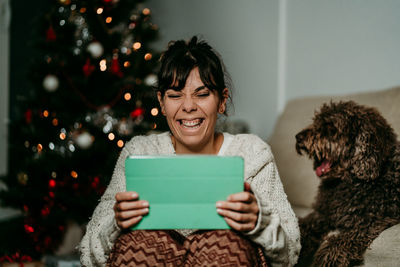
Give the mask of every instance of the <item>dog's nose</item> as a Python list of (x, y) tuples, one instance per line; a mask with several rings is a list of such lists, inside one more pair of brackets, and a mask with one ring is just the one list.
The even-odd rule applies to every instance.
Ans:
[(296, 137), (296, 143), (303, 143), (304, 139), (305, 140), (307, 133), (308, 132), (310, 131), (307, 129), (304, 130), (296, 134), (295, 139)]
[(296, 137), (296, 149), (297, 153), (301, 154), (302, 149), (303, 150), (307, 151), (307, 149), (305, 145), (305, 142), (307, 137), (310, 132), (310, 129), (307, 129), (303, 130), (297, 134), (296, 133), (295, 139)]

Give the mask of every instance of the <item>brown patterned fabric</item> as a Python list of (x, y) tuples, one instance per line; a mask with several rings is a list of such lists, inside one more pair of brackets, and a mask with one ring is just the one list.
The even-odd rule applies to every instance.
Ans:
[(234, 231), (226, 230), (202, 231), (198, 231), (186, 238), (175, 231), (147, 231), (137, 230), (121, 235), (117, 240), (108, 259), (107, 266), (112, 267), (117, 266), (121, 267), (126, 266), (228, 266), (242, 266), (267, 267), (267, 262), (261, 248)]

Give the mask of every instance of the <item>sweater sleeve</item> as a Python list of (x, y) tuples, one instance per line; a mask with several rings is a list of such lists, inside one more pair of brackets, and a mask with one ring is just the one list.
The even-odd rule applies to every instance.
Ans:
[(128, 148), (126, 147), (122, 150), (116, 165), (110, 183), (107, 188), (94, 212), (92, 217), (87, 225), (86, 232), (79, 246), (81, 261), (82, 266), (105, 266), (109, 254), (117, 237), (119, 236), (120, 230), (115, 221), (113, 208), (115, 201), (115, 193), (125, 191), (125, 173), (124, 175), (125, 166), (124, 166), (126, 157), (130, 154)]
[(267, 163), (256, 175), (248, 179), (252, 190), (256, 196), (260, 211), (258, 221), (256, 227), (252, 231), (247, 233), (250, 239), (262, 246), (265, 254), (272, 262), (272, 266), (294, 266), (297, 260), (300, 250), (300, 237), (297, 219), (288, 201), (278, 174), (276, 166), (273, 160)]

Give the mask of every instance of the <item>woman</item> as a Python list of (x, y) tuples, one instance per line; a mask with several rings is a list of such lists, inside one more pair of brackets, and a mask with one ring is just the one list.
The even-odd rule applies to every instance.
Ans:
[[(87, 227), (87, 231), (80, 245), (81, 261), (84, 266), (103, 266), (108, 262), (109, 266), (121, 266), (125, 262), (153, 265), (220, 266), (223, 262), (238, 265), (254, 266), (264, 261), (264, 254), (273, 265), (292, 266), (296, 263), (300, 248), (299, 233), (297, 221), (284, 192), (269, 146), (258, 137), (246, 134), (236, 135), (215, 132), (215, 127), (218, 114), (225, 114), (229, 92), (225, 84), (224, 73), (221, 62), (215, 51), (206, 43), (194, 37), (188, 42), (181, 41), (171, 42), (161, 58), (161, 66), (158, 76), (157, 96), (163, 113), (167, 120), (171, 132), (134, 137), (123, 149), (116, 165), (112, 179), (93, 216)], [(136, 225), (148, 212), (150, 203), (139, 198), (138, 192), (125, 192), (124, 160), (130, 154), (143, 155), (201, 154), (214, 154), (224, 156), (242, 156), (245, 161), (245, 191), (230, 195), (227, 200), (216, 203), (217, 212), (222, 215), (232, 230), (198, 231), (191, 229), (168, 231), (122, 231)]]

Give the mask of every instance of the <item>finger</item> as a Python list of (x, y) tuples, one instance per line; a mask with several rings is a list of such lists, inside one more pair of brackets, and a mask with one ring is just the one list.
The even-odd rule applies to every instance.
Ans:
[(131, 219), (122, 221), (117, 221), (117, 225), (122, 229), (126, 229), (131, 227), (137, 224), (138, 223), (139, 223), (142, 218), (142, 216), (138, 216), (140, 217), (135, 217)]
[(148, 208), (146, 208), (142, 209), (132, 210), (120, 212), (115, 212), (115, 218), (120, 221), (130, 219), (134, 217), (142, 216), (148, 214), (149, 210)]
[(229, 218), (224, 218), (227, 223), (232, 229), (243, 232), (247, 232), (253, 230), (255, 228), (255, 224), (251, 223), (247, 223), (245, 224), (239, 223)]
[(142, 200), (139, 201), (130, 201), (116, 202), (114, 206), (114, 211), (123, 211), (141, 209), (150, 207), (148, 201)]
[(245, 182), (244, 185), (244, 191), (251, 192), (251, 187), (249, 183), (247, 182)]
[(252, 204), (250, 204), (243, 202), (236, 202), (224, 201), (220, 201), (216, 203), (217, 208), (221, 209), (230, 210), (243, 213), (257, 213), (258, 211), (258, 205), (257, 207), (256, 203)]
[(257, 215), (252, 213), (242, 213), (229, 210), (221, 209), (217, 209), (218, 214), (226, 218), (229, 218), (237, 222), (244, 223), (252, 222), (256, 222), (257, 220)]
[(251, 193), (249, 192), (238, 192), (240, 193), (233, 194), (228, 196), (227, 200), (230, 201), (236, 201), (247, 202), (249, 203), (256, 200), (255, 196)]
[(120, 192), (115, 195), (115, 197), (116, 201), (118, 202), (125, 201), (129, 201), (136, 200), (140, 197), (139, 196), (137, 192)]

